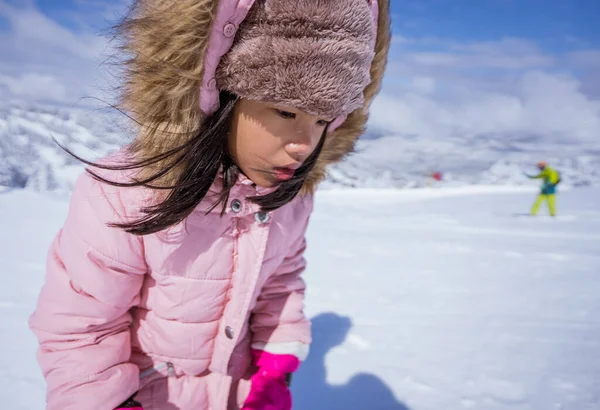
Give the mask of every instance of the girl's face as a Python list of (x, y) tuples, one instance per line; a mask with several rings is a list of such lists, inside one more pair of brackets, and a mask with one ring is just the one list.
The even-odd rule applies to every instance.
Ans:
[(292, 178), (296, 169), (308, 158), (317, 145), (326, 127), (334, 119), (328, 118), (321, 118), (301, 111), (291, 107), (242, 99), (240, 99), (235, 108), (228, 140), (228, 149), (230, 154), (243, 173), (259, 187), (271, 187), (281, 182)]

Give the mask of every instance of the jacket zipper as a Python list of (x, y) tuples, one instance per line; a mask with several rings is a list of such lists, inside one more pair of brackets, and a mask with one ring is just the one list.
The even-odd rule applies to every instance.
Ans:
[(165, 362), (167, 363), (163, 363), (159, 364), (152, 368), (147, 369), (141, 372), (139, 376), (140, 380), (148, 377), (155, 374), (156, 373), (160, 372), (166, 368), (168, 369), (167, 372), (168, 377), (173, 377), (175, 376), (175, 372), (173, 364), (170, 362)]

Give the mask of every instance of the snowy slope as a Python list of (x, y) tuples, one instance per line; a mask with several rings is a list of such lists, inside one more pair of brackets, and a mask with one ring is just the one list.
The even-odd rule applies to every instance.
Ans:
[[(558, 218), (525, 216), (536, 191), (535, 187), (476, 187), (404, 190), (332, 190), (319, 192), (308, 234), (307, 313), (313, 319), (314, 340), (311, 356), (294, 379), (295, 410), (374, 410), (383, 409), (406, 410), (538, 410), (559, 409), (594, 410), (600, 408), (600, 298), (600, 188), (585, 188), (560, 191)], [(67, 212), (67, 201), (25, 190), (16, 190), (0, 195), (0, 357), (0, 401), (7, 410), (43, 409), (44, 385), (34, 357), (36, 343), (26, 324), (43, 281), (46, 250)]]
[(444, 185), (485, 184), (527, 184), (527, 180), (522, 173), (525, 169), (531, 174), (536, 171), (531, 168), (540, 160), (545, 160), (560, 170), (566, 185), (583, 186), (600, 183), (600, 136), (596, 145), (588, 142), (568, 141), (560, 144), (547, 142), (542, 138), (511, 138), (506, 135), (477, 136), (437, 139), (391, 134), (374, 139), (362, 139), (357, 143), (356, 152), (343, 163), (336, 166), (330, 173), (330, 180), (333, 186), (364, 187), (395, 187), (404, 188), (426, 185), (428, 177), (435, 171), (441, 171), (444, 175)]
[(11, 103), (0, 107), (0, 186), (20, 188), (26, 187), (39, 191), (57, 190), (69, 191), (76, 177), (83, 169), (80, 163), (68, 155), (54, 142), (53, 138), (85, 158), (93, 160), (105, 155), (124, 141), (125, 124), (115, 116), (89, 109), (60, 108), (51, 106), (35, 105), (20, 103)]
[[(487, 184), (528, 184), (527, 179), (521, 174), (524, 169), (532, 173), (531, 165), (542, 159), (549, 161), (561, 170), (566, 185), (582, 186), (600, 183), (600, 140), (596, 143), (577, 140), (562, 140), (558, 142), (540, 137), (502, 135), (470, 136), (436, 139), (428, 137), (399, 134), (374, 127), (357, 143), (357, 152), (341, 164), (334, 166), (323, 188), (354, 187), (392, 187), (403, 188), (424, 186), (432, 171), (443, 171), (445, 180), (442, 185)], [(15, 187), (28, 187), (39, 191), (54, 190), (69, 190), (77, 173), (83, 168), (57, 147), (52, 140), (53, 136), (88, 159), (98, 159), (134, 136), (126, 124), (124, 116), (113, 111), (17, 104), (12, 103), (0, 108), (0, 185)]]

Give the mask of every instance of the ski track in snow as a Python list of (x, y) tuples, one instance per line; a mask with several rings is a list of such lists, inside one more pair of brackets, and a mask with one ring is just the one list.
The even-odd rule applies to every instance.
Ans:
[[(455, 189), (319, 191), (308, 235), (306, 312), (313, 320), (314, 340), (310, 356), (293, 380), (294, 409), (497, 410), (600, 409), (600, 207), (600, 188), (582, 188), (560, 192), (558, 218), (547, 217), (544, 208), (538, 218), (525, 216), (536, 194), (532, 189), (480, 188)], [(26, 326), (43, 280), (46, 252), (67, 211), (68, 202), (63, 198), (16, 190), (0, 195), (1, 240), (0, 255), (0, 403), (12, 410), (43, 408), (45, 386), (35, 359), (36, 340)]]

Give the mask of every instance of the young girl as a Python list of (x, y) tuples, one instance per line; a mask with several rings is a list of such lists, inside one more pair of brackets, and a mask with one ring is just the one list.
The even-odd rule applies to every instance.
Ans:
[(134, 143), (91, 166), (75, 185), (66, 222), (54, 240), (49, 254), (46, 280), (30, 324), (40, 343), (38, 358), (48, 385), (47, 406), (48, 410), (138, 408), (149, 410), (190, 409), (291, 409), (291, 399), (286, 380), (308, 354), (311, 327), (303, 314), (304, 235), (312, 208), (312, 195), (328, 164), (345, 157), (364, 128), (370, 104), (381, 84), (389, 43), (389, 0), (139, 0), (120, 26), (124, 47), (129, 53), (123, 99), (125, 108), (140, 126)]

